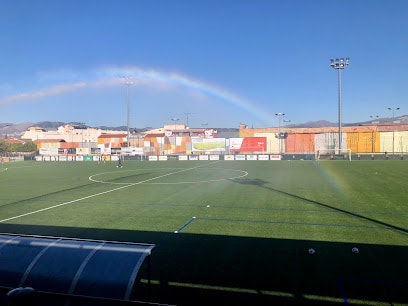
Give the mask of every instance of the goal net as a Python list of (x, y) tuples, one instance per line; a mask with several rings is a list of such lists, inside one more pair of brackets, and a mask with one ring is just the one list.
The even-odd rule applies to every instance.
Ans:
[(347, 160), (351, 161), (351, 150), (349, 149), (320, 149), (315, 151), (315, 160)]

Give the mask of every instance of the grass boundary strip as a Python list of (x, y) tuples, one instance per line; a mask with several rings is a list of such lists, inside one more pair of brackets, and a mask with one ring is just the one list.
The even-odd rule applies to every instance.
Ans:
[[(238, 219), (216, 218), (212, 218), (204, 217), (202, 218), (196, 218), (199, 220), (215, 221), (228, 222), (235, 222), (260, 223), (276, 225), (301, 225), (310, 226), (333, 227), (359, 228), (372, 229), (384, 229), (389, 230), (396, 231), (398, 230), (391, 226), (382, 226), (370, 225), (372, 226), (364, 225), (357, 225), (335, 224), (311, 223), (301, 222), (287, 222), (279, 221), (257, 220), (250, 220)], [(408, 231), (408, 228), (403, 228), (404, 231)]]

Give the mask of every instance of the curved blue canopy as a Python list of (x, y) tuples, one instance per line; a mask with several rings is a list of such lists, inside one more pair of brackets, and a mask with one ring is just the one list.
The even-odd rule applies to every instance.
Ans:
[(35, 236), (25, 236), (9, 234), (0, 234), (0, 286), (9, 287), (31, 287), (38, 291), (116, 299), (129, 300), (133, 286), (140, 268), (146, 257), (150, 255), (154, 245), (93, 240)]

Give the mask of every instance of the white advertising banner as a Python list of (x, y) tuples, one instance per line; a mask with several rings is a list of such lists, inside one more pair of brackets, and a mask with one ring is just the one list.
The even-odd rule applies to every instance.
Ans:
[(192, 151), (195, 152), (225, 152), (225, 138), (206, 138), (192, 137), (191, 139), (192, 147)]
[(58, 155), (58, 148), (40, 148), (39, 152), (41, 156), (42, 155)]
[(243, 138), (230, 138), (229, 141), (230, 150), (234, 151), (235, 150), (239, 151), (239, 150), (241, 147), (243, 140)]
[(76, 148), (76, 154), (79, 155), (89, 155), (90, 153), (89, 148)]
[(258, 155), (258, 160), (269, 160), (269, 155)]
[(143, 155), (143, 148), (137, 147), (124, 147), (122, 148), (121, 149), (121, 154), (126, 155), (134, 156), (139, 155)]
[(256, 161), (257, 159), (257, 155), (247, 155), (246, 158), (248, 160)]
[(40, 148), (39, 150), (39, 154), (42, 155), (49, 155), (49, 149), (47, 148)]

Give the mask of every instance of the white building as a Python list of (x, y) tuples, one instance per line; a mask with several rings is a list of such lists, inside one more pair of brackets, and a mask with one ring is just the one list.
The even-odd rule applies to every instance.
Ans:
[(60, 139), (66, 142), (87, 143), (96, 143), (99, 136), (103, 134), (116, 134), (124, 131), (105, 130), (92, 128), (86, 126), (80, 125), (76, 125), (67, 124), (67, 125), (60, 126), (57, 130), (47, 131), (45, 129), (38, 127), (30, 127), (20, 138), (33, 141), (37, 140), (56, 139)]

